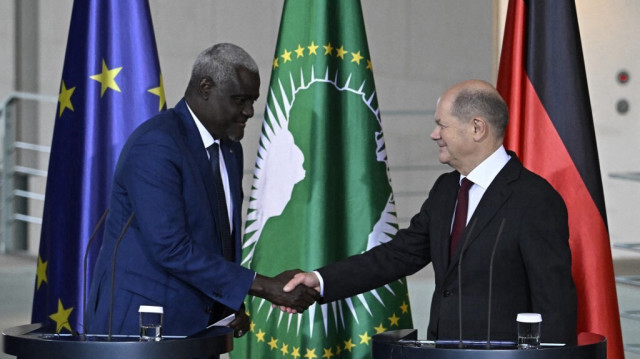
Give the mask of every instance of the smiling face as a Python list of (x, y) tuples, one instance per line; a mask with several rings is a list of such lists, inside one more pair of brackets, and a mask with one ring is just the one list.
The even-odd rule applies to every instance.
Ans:
[(199, 107), (199, 113), (196, 114), (207, 130), (217, 139), (228, 139), (239, 142), (243, 137), (246, 123), (254, 114), (253, 105), (259, 95), (260, 78), (258, 74), (243, 67), (237, 67), (234, 76), (224, 83), (217, 84), (209, 77), (205, 77), (200, 80), (200, 92), (204, 99)]
[(444, 164), (448, 164), (455, 169), (464, 174), (468, 173), (470, 159), (474, 157), (475, 146), (474, 145), (474, 128), (472, 119), (467, 121), (459, 119), (451, 114), (451, 108), (456, 94), (451, 91), (447, 91), (438, 102), (435, 115), (435, 127), (429, 137), (436, 142), (439, 147), (439, 161)]

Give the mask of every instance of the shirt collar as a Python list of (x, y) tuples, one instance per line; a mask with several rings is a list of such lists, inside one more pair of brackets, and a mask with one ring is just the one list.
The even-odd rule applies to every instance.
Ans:
[[(486, 190), (493, 180), (507, 163), (511, 157), (506, 151), (503, 146), (500, 146), (494, 153), (483, 161), (466, 176), (470, 181)], [(465, 176), (461, 175), (459, 180), (462, 180)]]
[(215, 140), (213, 137), (204, 126), (197, 117), (189, 106), (185, 101), (188, 109), (196, 125), (205, 148), (206, 149), (212, 145), (212, 144), (216, 143), (220, 144), (220, 140)]

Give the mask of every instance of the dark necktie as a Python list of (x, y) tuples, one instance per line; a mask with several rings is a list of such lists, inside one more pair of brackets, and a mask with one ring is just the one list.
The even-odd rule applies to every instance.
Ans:
[(473, 183), (465, 177), (462, 180), (458, 194), (454, 220), (451, 233), (450, 250), (450, 258), (452, 258), (466, 227), (466, 221), (468, 212), (469, 194), (469, 190)]
[(214, 186), (216, 194), (219, 221), (223, 255), (226, 259), (233, 261), (234, 259), (233, 246), (229, 224), (229, 217), (226, 202), (226, 198), (221, 175), (219, 159), (219, 145), (215, 143), (207, 148), (209, 153), (214, 179)]

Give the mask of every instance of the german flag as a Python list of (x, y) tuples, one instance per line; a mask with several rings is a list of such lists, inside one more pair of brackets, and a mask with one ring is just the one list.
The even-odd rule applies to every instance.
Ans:
[(573, 275), (578, 295), (578, 333), (591, 332), (607, 336), (608, 359), (624, 358), (617, 298), (599, 163), (575, 4), (573, 0), (510, 0), (507, 14), (497, 87), (509, 106), (510, 119), (505, 140), (505, 147), (515, 152), (526, 167), (544, 177), (562, 196), (568, 208)]

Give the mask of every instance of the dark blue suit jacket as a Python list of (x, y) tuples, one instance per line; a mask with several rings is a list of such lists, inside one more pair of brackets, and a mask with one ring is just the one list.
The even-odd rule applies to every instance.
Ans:
[(134, 219), (119, 247), (115, 275), (112, 333), (135, 334), (139, 332), (138, 311), (139, 305), (157, 305), (164, 306), (163, 335), (189, 335), (205, 328), (215, 301), (236, 311), (240, 308), (254, 278), (254, 272), (239, 265), (241, 252), (240, 242), (242, 194), (241, 184), (243, 165), (242, 147), (238, 142), (223, 141), (221, 146), (228, 173), (234, 210), (233, 234), (235, 245), (235, 263), (224, 259), (218, 223), (224, 219), (218, 218), (211, 166), (200, 135), (183, 98), (174, 108), (164, 112), (145, 122), (134, 131), (123, 148), (116, 168), (110, 202), (110, 211), (106, 223), (104, 238), (94, 271), (87, 310), (88, 333), (104, 333), (108, 331), (112, 259), (116, 242), (131, 213), (135, 213)]

